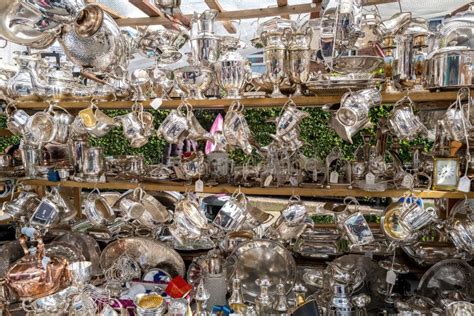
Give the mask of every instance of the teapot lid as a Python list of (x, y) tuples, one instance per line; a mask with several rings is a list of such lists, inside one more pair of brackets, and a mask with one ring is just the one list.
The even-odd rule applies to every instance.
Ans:
[(446, 19), (441, 27), (440, 32), (444, 36), (446, 46), (467, 46), (474, 49), (474, 2), (471, 3), (468, 10), (459, 13), (453, 16)]

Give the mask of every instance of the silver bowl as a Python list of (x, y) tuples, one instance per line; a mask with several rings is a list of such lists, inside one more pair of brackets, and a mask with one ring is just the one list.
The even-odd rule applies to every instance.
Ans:
[(200, 66), (186, 66), (176, 69), (174, 72), (175, 79), (180, 89), (185, 93), (187, 98), (192, 99), (206, 99), (203, 95), (204, 92), (207, 91), (210, 86), (213, 77), (213, 73), (211, 69), (206, 67)]
[(334, 71), (345, 73), (370, 73), (374, 71), (383, 65), (384, 59), (378, 56), (342, 56), (335, 59), (333, 67)]

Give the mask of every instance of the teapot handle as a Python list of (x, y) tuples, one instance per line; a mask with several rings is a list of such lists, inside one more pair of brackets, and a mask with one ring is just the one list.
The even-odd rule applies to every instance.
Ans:
[(27, 237), (25, 235), (21, 235), (18, 239), (23, 251), (25, 256), (28, 255), (29, 255), (29, 249), (27, 245)]

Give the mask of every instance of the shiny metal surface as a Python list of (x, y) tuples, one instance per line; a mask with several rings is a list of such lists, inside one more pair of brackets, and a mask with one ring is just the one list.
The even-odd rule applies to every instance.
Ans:
[(23, 2), (25, 6), (31, 8), (33, 12), (37, 12), (41, 14), (45, 19), (53, 21), (61, 24), (74, 22), (81, 9), (85, 6), (85, 2), (82, 0), (44, 0), (40, 1), (32, 0), (24, 0)]
[(403, 226), (400, 221), (400, 216), (402, 211), (402, 203), (392, 203), (386, 210), (380, 221), (381, 229), (386, 237), (391, 240), (396, 242), (405, 243), (409, 244), (413, 242), (417, 239), (417, 235), (412, 232)]
[(84, 176), (94, 178), (98, 178), (104, 174), (105, 170), (105, 163), (103, 153), (103, 149), (100, 147), (92, 147), (84, 149), (83, 160), (83, 166), (82, 171)]
[(177, 83), (180, 89), (185, 93), (187, 98), (192, 99), (205, 99), (203, 93), (207, 91), (211, 84), (213, 77), (213, 73), (211, 69), (206, 67), (198, 66), (186, 66), (174, 70), (174, 76)]
[(442, 36), (446, 46), (464, 46), (468, 47), (472, 49), (474, 48), (474, 5), (471, 3), (468, 9), (464, 11), (459, 12), (455, 15), (448, 18), (444, 20), (440, 30), (441, 36)]
[(426, 132), (426, 127), (422, 123), (419, 118), (419, 117), (414, 114), (412, 105), (411, 100), (409, 104), (403, 104), (403, 100), (400, 100), (394, 107), (388, 118), (387, 124), (390, 132), (396, 136), (401, 140), (410, 140), (418, 136), (422, 133)]
[(250, 79), (250, 69), (248, 60), (234, 50), (227, 51), (221, 56), (216, 64), (216, 71), (217, 79), (221, 87), (226, 93), (225, 98), (232, 99), (237, 99), (241, 98), (241, 92), (245, 85)]
[(130, 237), (117, 240), (109, 244), (102, 252), (100, 260), (102, 269), (106, 270), (122, 255), (127, 255), (139, 263), (143, 270), (148, 270), (152, 268), (160, 268), (168, 272), (173, 277), (178, 276), (184, 276), (185, 270), (185, 265), (180, 255), (175, 251), (159, 241), (135, 237)]
[(337, 58), (334, 62), (334, 70), (346, 74), (371, 73), (381, 68), (384, 62), (384, 58), (377, 56), (364, 56), (359, 55), (355, 56), (341, 56)]
[(287, 65), (287, 55), (286, 46), (283, 42), (283, 35), (277, 34), (278, 35), (267, 34), (263, 34), (262, 37), (262, 41), (265, 45), (264, 52), (264, 57), (266, 68), (266, 76), (273, 86), (273, 91), (270, 97), (274, 98), (283, 97), (279, 87), (286, 75)]
[(91, 192), (87, 197), (87, 198), (84, 202), (84, 212), (87, 217), (89, 221), (95, 225), (101, 226), (111, 224), (115, 218), (114, 212), (112, 208), (104, 198), (99, 193)]
[(152, 82), (152, 92), (154, 93), (154, 97), (164, 99), (170, 99), (170, 94), (173, 88), (174, 84), (174, 76), (173, 72), (159, 65), (158, 64), (155, 68), (149, 69), (149, 75)]
[[(41, 16), (38, 12), (34, 12), (25, 8), (25, 3), (21, 0), (6, 0), (0, 2), (0, 35), (7, 40), (17, 44), (30, 46), (33, 48), (43, 49), (51, 45), (55, 40), (59, 25)], [(52, 30), (50, 31), (38, 30), (37, 25), (41, 25)]]
[(205, 66), (209, 66), (217, 62), (219, 58), (220, 54), (220, 38), (216, 36), (212, 35), (200, 35), (197, 37), (195, 37), (190, 40), (193, 57), (199, 64)]
[(296, 271), (295, 262), (291, 254), (279, 243), (267, 240), (254, 240), (241, 245), (234, 252), (227, 260), (226, 264), (229, 283), (234, 278), (240, 278), (243, 292), (246, 301), (252, 301), (257, 297), (260, 292), (260, 288), (257, 283), (260, 279), (267, 278), (271, 285), (268, 290), (270, 296), (276, 295), (276, 290), (277, 284), (284, 283), (286, 294), (290, 291), (295, 281)]
[(451, 88), (453, 89), (465, 86), (470, 87), (474, 87), (474, 68), (472, 61), (474, 58), (474, 49), (461, 46), (456, 46), (452, 47), (446, 47), (433, 52), (427, 58), (426, 76), (427, 78), (427, 88), (434, 89)]
[(164, 30), (148, 31), (139, 37), (137, 45), (140, 52), (147, 57), (155, 57), (161, 64), (171, 64), (177, 62), (181, 59), (182, 55), (179, 51), (189, 39), (189, 35), (185, 32), (167, 29), (162, 29)]
[(97, 31), (88, 36), (81, 36), (77, 34), (75, 26), (66, 26), (58, 40), (67, 56), (72, 62), (85, 68), (91, 69), (94, 72), (105, 72), (115, 74), (117, 67), (123, 65), (126, 52), (126, 45), (119, 28), (114, 20), (109, 14), (104, 12), (103, 15), (103, 21)]

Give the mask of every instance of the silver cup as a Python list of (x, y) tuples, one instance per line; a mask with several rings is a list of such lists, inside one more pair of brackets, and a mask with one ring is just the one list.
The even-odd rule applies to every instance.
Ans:
[(91, 271), (92, 263), (89, 261), (77, 261), (79, 262), (74, 262), (68, 265), (67, 267), (67, 271), (69, 272), (71, 279), (72, 285), (76, 287), (82, 288), (83, 287), (89, 283), (91, 279)]

